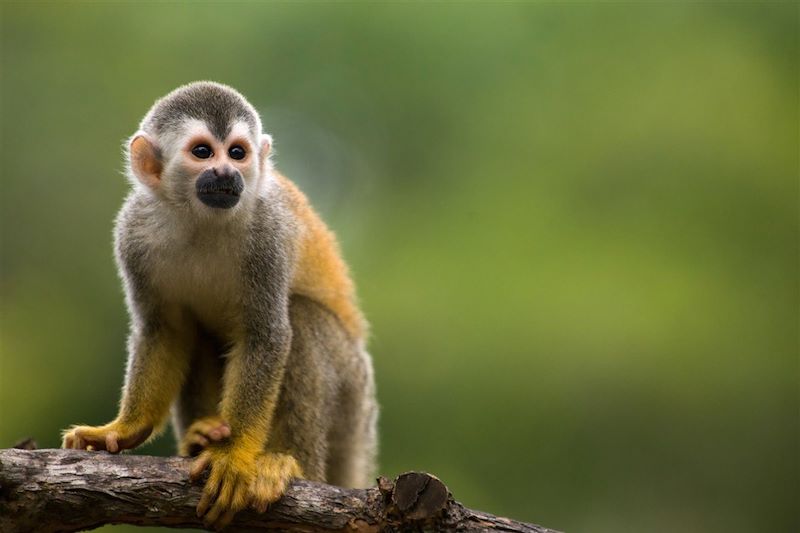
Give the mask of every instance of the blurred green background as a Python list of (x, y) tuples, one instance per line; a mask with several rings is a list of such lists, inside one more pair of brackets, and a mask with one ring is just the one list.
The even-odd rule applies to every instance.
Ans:
[[(251, 99), (276, 141), (278, 167), (300, 184), (340, 237), (374, 333), (371, 341), (382, 407), (380, 473), (391, 476), (412, 468), (433, 471), (469, 506), (571, 532), (668, 531), (799, 531), (798, 428), (798, 4), (654, 3), (608, 4), (298, 4), (4, 3), (1, 8), (2, 218), (1, 278), (0, 447), (31, 435), (45, 448), (59, 445), (59, 430), (73, 423), (102, 423), (114, 417), (123, 375), (127, 318), (111, 252), (111, 222), (126, 192), (120, 146), (155, 99), (188, 80), (213, 79), (233, 85)], [(172, 454), (169, 433), (141, 453)]]

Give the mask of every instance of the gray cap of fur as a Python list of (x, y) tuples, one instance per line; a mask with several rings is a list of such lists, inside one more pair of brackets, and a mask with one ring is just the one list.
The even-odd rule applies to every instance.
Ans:
[(262, 130), (260, 118), (252, 105), (235, 89), (219, 83), (208, 81), (198, 81), (179, 87), (156, 102), (141, 122), (140, 129), (157, 136), (170, 129), (179, 127), (181, 122), (187, 119), (197, 119), (205, 122), (213, 135), (222, 141), (227, 137), (233, 124), (240, 121), (247, 123), (256, 139)]

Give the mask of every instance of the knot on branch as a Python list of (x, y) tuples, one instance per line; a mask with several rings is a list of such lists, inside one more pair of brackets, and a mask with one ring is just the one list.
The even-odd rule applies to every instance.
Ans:
[(449, 490), (441, 480), (430, 474), (423, 472), (409, 472), (400, 475), (393, 483), (384, 477), (378, 478), (378, 487), (383, 495), (386, 506), (387, 518), (403, 521), (417, 521), (432, 520), (440, 517), (447, 505), (450, 495)]

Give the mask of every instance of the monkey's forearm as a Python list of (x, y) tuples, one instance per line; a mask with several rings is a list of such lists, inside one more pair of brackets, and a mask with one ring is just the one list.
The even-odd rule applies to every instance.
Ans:
[(132, 339), (124, 390), (117, 421), (126, 425), (159, 427), (166, 421), (170, 406), (184, 381), (189, 362), (187, 347), (177, 339), (173, 339), (163, 331), (147, 336), (137, 336)]
[(241, 348), (230, 355), (225, 374), (221, 411), (222, 417), (230, 424), (232, 441), (239, 447), (254, 453), (262, 451), (269, 438), (268, 434), (278, 397), (290, 346), (291, 334), (289, 328), (279, 328), (266, 337), (249, 339)]
[(188, 362), (187, 352), (177, 349), (173, 351), (174, 344), (158, 336), (145, 336), (134, 335), (131, 342), (127, 375), (119, 414), (115, 420), (102, 426), (74, 426), (63, 433), (63, 444), (64, 448), (107, 450), (113, 453), (138, 446), (154, 434), (154, 430), (160, 429), (168, 411), (171, 402), (181, 385)]
[(249, 253), (243, 263), (243, 275), (250, 289), (243, 301), (241, 330), (233, 351), (229, 354), (224, 376), (221, 413), (230, 426), (232, 445), (246, 456), (262, 452), (269, 438), (268, 434), (276, 407), (291, 344), (292, 331), (289, 316), (289, 291), (292, 253), (285, 243), (272, 241), (270, 236), (276, 233), (269, 228), (255, 226), (253, 234), (260, 238), (248, 241)]

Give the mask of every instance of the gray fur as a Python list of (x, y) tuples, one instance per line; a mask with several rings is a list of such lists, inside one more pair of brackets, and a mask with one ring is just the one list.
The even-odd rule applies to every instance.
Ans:
[(374, 421), (374, 399), (369, 396), (370, 409), (363, 409), (364, 402), (357, 406), (351, 402), (353, 390), (358, 387), (364, 394), (372, 393), (371, 386), (365, 387), (372, 379), (370, 362), (354, 340), (348, 336), (337, 317), (325, 307), (306, 297), (295, 295), (290, 299), (290, 318), (293, 332), (292, 345), (280, 394), (271, 448), (293, 454), (303, 467), (308, 478), (346, 486), (364, 486), (370, 482), (372, 474), (372, 459), (362, 447), (374, 448), (374, 436), (369, 430)]
[(185, 118), (194, 118), (205, 122), (214, 136), (221, 140), (225, 139), (230, 132), (231, 125), (239, 119), (248, 123), (254, 135), (260, 133), (261, 125), (255, 110), (239, 93), (224, 85), (213, 82), (196, 82), (179, 88), (156, 102), (142, 123), (142, 129), (158, 136), (170, 129), (175, 129)]
[[(308, 478), (349, 486), (368, 485), (374, 468), (376, 411), (371, 361), (363, 346), (363, 340), (350, 337), (339, 318), (322, 304), (291, 292), (299, 228), (282, 190), (271, 176), (246, 175), (242, 201), (231, 209), (214, 211), (190, 201), (191, 186), (169, 184), (169, 180), (186, 181), (190, 178), (171, 159), (175, 154), (164, 153), (164, 187), (170, 194), (157, 193), (136, 183), (117, 218), (115, 234), (116, 256), (132, 323), (124, 404), (135, 410), (136, 391), (154, 387), (142, 377), (155, 340), (169, 346), (177, 382), (172, 408), (174, 429), (179, 440), (194, 420), (220, 412), (224, 383), (236, 383), (235, 389), (224, 393), (236, 417), (229, 422), (233, 436), (262, 418), (266, 399), (275, 407), (268, 431), (267, 450), (288, 452), (297, 459)], [(257, 145), (261, 127), (258, 115), (240, 94), (220, 84), (202, 82), (182, 87), (157, 102), (142, 122), (142, 129), (155, 137), (176, 131), (187, 117), (203, 120), (214, 135), (224, 139), (235, 121), (246, 121)], [(233, 376), (229, 358), (239, 358), (240, 375)]]

